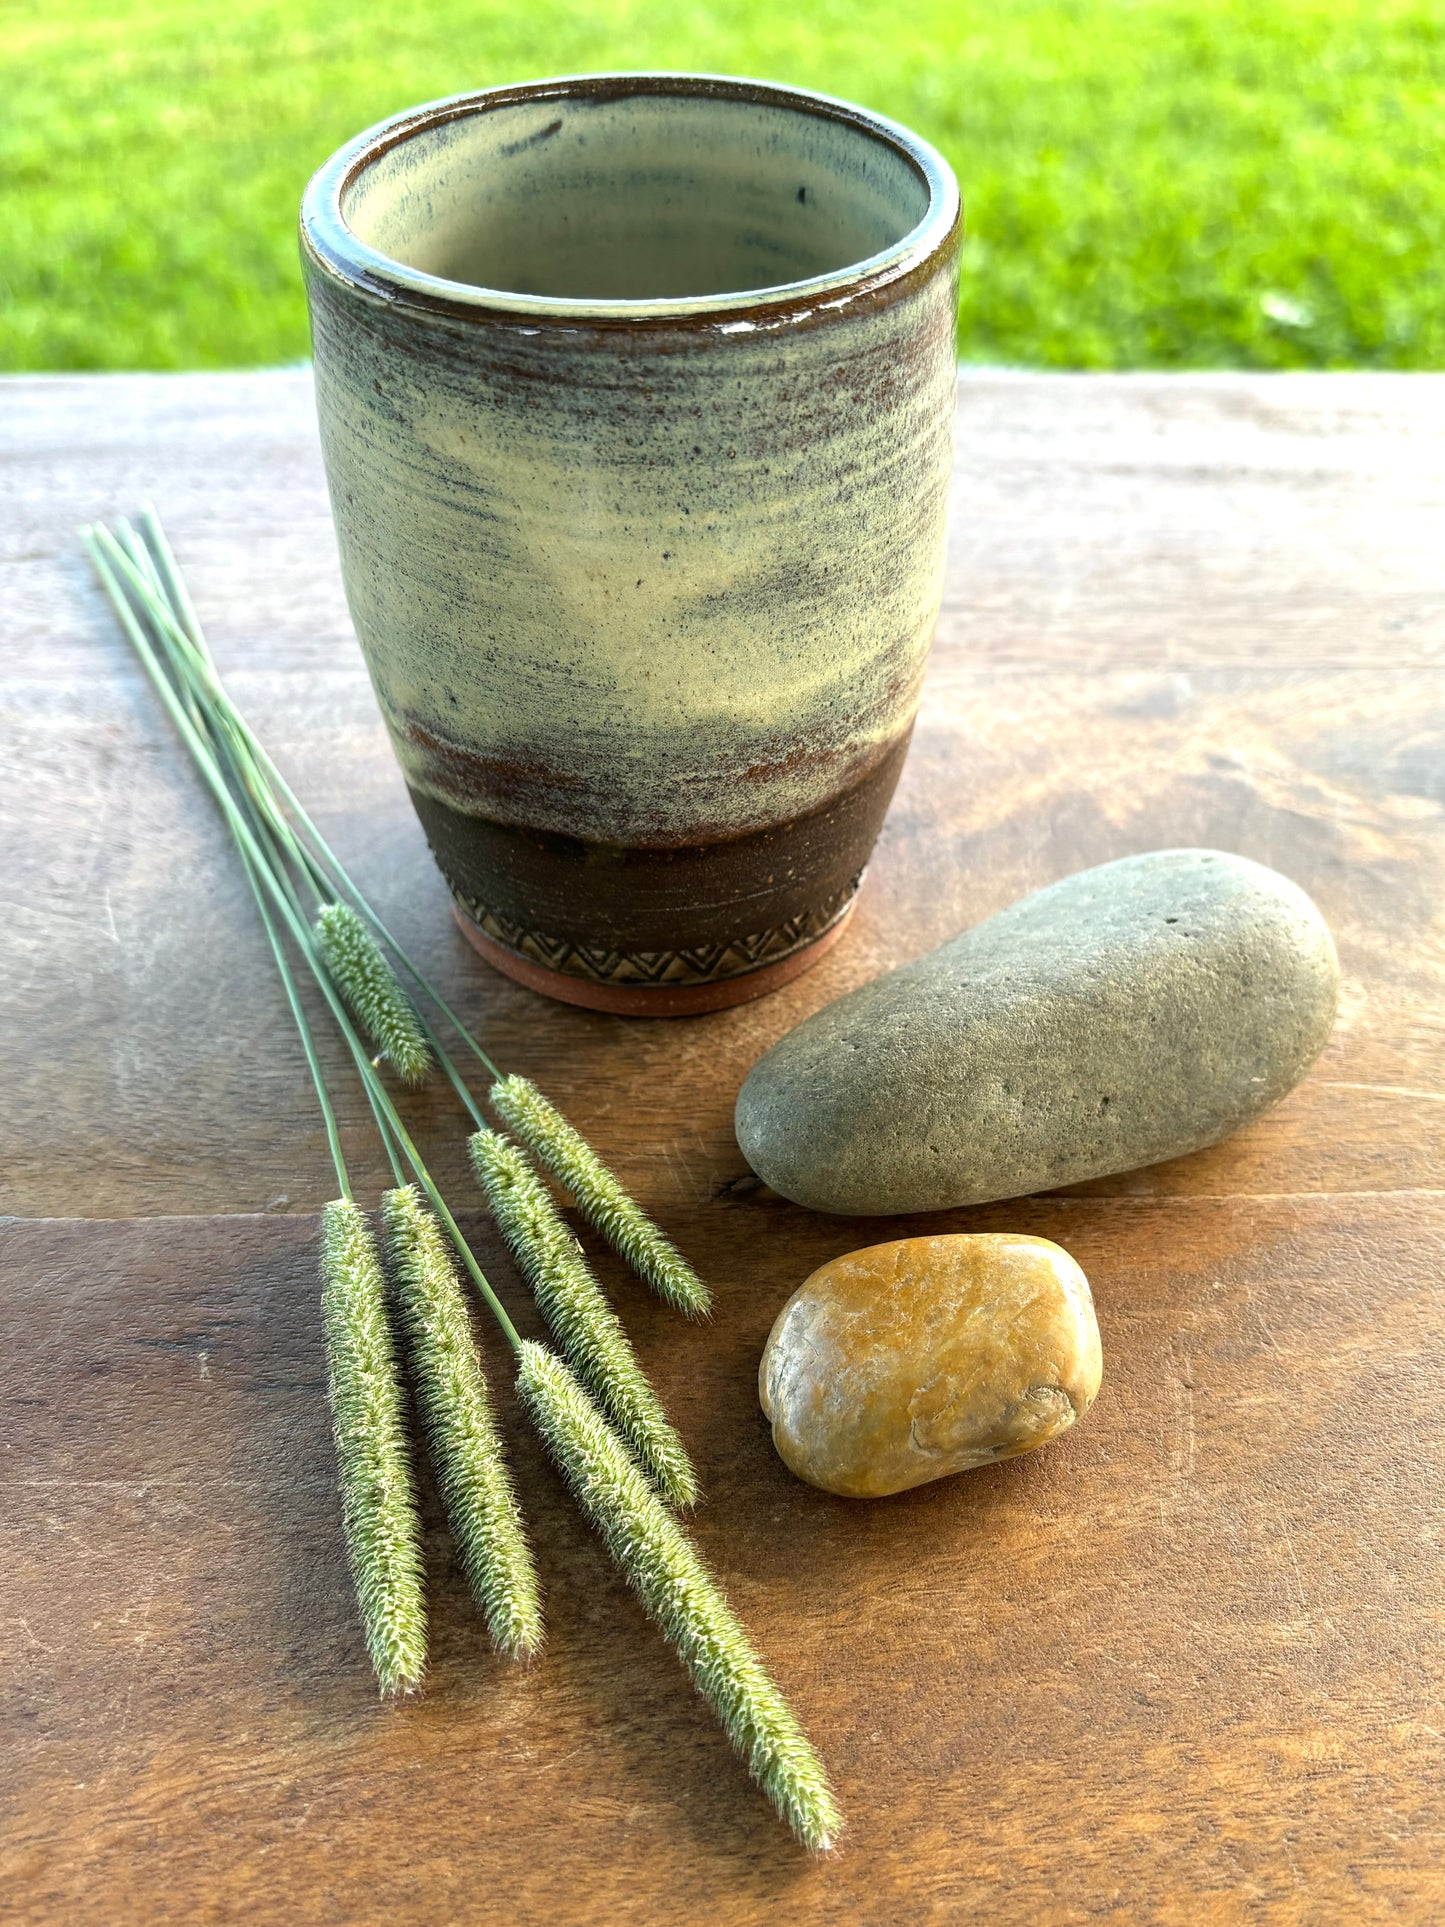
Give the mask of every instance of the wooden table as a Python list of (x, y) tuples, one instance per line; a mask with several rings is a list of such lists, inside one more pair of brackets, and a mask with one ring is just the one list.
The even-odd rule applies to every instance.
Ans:
[[(964, 378), (949, 594), (913, 754), (848, 939), (809, 976), (762, 1004), (687, 1023), (626, 1022), (543, 1003), (487, 971), (462, 944), (389, 754), (344, 612), (304, 370), (241, 376), (16, 380), (3, 386), (3, 879), (5, 1276), (0, 1894), (25, 1922), (394, 1922), (1437, 1921), (1444, 1918), (1440, 1546), (1445, 1109), (1445, 378), (1391, 377)], [(505, 1062), (539, 1078), (715, 1281), (717, 1319), (693, 1330), (603, 1268), (707, 1484), (696, 1534), (834, 1770), (852, 1825), (842, 1851), (813, 1863), (791, 1845), (507, 1409), (548, 1596), (551, 1647), (532, 1672), (494, 1661), (457, 1576), (433, 1491), (424, 1493), (435, 1663), (419, 1703), (378, 1704), (359, 1643), (339, 1533), (314, 1270), (317, 1209), (335, 1188), (280, 994), (221, 830), (89, 578), (73, 530), (154, 499), (172, 534), (233, 689), (358, 875)], [(1208, 843), (1277, 865), (1315, 895), (1338, 936), (1346, 983), (1337, 1034), (1306, 1083), (1261, 1123), (1210, 1153), (1048, 1197), (925, 1220), (849, 1222), (812, 1217), (751, 1185), (729, 1129), (733, 1092), (756, 1055), (805, 1013), (1042, 883), (1118, 854)], [(1074, 1251), (1094, 1282), (1106, 1353), (1105, 1389), (1086, 1425), (1048, 1452), (868, 1506), (833, 1500), (793, 1482), (773, 1453), (753, 1390), (760, 1347), (781, 1300), (821, 1260), (878, 1237), (939, 1228), (1044, 1232)], [(440, 1174), (470, 1203), (457, 1113), (439, 1091), (409, 1107)], [(373, 1190), (384, 1174), (336, 1058), (346, 1139)], [(512, 1278), (488, 1224), (468, 1217), (484, 1262)]]

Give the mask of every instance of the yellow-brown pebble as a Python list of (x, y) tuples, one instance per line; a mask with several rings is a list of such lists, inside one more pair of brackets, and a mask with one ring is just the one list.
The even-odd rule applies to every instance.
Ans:
[(1031, 1236), (983, 1234), (919, 1237), (869, 1247), (830, 1261), (812, 1274), (787, 1302), (774, 1325), (759, 1368), (759, 1393), (779, 1453), (795, 1475), (825, 1490), (847, 1497), (877, 1497), (1032, 1450), (1067, 1429), (1088, 1409), (1099, 1389), (1103, 1362), (1088, 1279), (1070, 1255), (1051, 1241)]

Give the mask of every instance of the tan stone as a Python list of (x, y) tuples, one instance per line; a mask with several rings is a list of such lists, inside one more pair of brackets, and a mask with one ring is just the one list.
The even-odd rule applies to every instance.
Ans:
[(847, 1497), (881, 1496), (1033, 1450), (1068, 1428), (1089, 1408), (1099, 1388), (1103, 1364), (1089, 1282), (1071, 1256), (1049, 1240), (1020, 1234), (923, 1236), (872, 1246), (832, 1260), (814, 1272), (783, 1306), (759, 1364), (759, 1395), (780, 1455), (795, 1475), (825, 1490)]

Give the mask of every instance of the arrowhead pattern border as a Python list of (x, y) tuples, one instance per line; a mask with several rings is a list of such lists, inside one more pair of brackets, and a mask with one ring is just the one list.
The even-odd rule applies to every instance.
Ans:
[(782, 924), (723, 943), (666, 951), (621, 950), (602, 945), (591, 945), (534, 931), (503, 917), (479, 901), (453, 889), (457, 906), (485, 935), (522, 958), (560, 974), (607, 985), (671, 987), (724, 980), (776, 962), (813, 943), (838, 921), (848, 908), (863, 878), (861, 870), (845, 888)]

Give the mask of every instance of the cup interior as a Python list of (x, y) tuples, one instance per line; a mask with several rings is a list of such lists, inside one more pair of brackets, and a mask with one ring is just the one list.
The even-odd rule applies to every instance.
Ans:
[(340, 211), (345, 224), (366, 246), (414, 271), (476, 288), (561, 300), (635, 302), (763, 292), (837, 273), (894, 249), (926, 218), (930, 207), (930, 182), (911, 155), (861, 118), (844, 118), (766, 90), (591, 92), (583, 80), (575, 93), (539, 98), (478, 97), (470, 110), (423, 124), (370, 159), (343, 188)]

